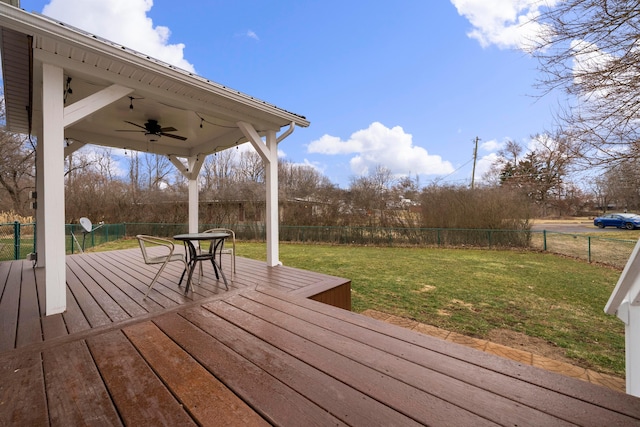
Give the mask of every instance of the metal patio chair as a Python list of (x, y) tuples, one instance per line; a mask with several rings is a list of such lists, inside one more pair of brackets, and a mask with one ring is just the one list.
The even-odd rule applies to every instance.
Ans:
[[(160, 268), (151, 282), (148, 286), (148, 288), (144, 295), (145, 300), (148, 294), (160, 275), (163, 271), (169, 262), (180, 261), (184, 264), (185, 268), (180, 279), (179, 287), (185, 274), (188, 270), (188, 265), (185, 256), (181, 253), (174, 253), (175, 246), (172, 241), (154, 236), (142, 235), (137, 235), (137, 237), (141, 250), (145, 264), (151, 265), (158, 264), (162, 264)], [(168, 251), (160, 255), (150, 255), (147, 250), (147, 246), (162, 246)]]
[(219, 258), (220, 258), (219, 264), (222, 265), (221, 258), (222, 254), (231, 254), (232, 275), (236, 273), (236, 259), (235, 261), (236, 247), (235, 233), (233, 230), (226, 228), (213, 228), (204, 231), (205, 233), (222, 232), (228, 233), (231, 236), (225, 240), (231, 240), (231, 248), (223, 248), (220, 252)]

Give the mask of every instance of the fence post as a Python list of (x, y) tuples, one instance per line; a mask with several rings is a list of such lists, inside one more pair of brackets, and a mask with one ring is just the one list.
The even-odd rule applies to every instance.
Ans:
[(588, 236), (588, 262), (591, 263), (591, 236)]
[(14, 260), (16, 260), (20, 259), (20, 224), (17, 220), (14, 223)]
[(546, 251), (547, 251), (547, 231), (545, 230), (543, 230), (543, 250)]
[(488, 247), (491, 248), (492, 244), (492, 231), (490, 230), (489, 229), (487, 233), (488, 235)]
[(70, 241), (71, 250), (71, 254), (74, 254), (75, 246), (75, 238), (74, 240), (75, 233), (74, 226), (75, 225), (71, 224), (69, 226), (71, 234), (69, 235)]

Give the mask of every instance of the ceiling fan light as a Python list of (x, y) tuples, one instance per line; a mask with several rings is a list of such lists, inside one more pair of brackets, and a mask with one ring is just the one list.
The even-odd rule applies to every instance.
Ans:
[(160, 139), (161, 135), (155, 133), (147, 132), (145, 134), (147, 141), (148, 142), (156, 142)]

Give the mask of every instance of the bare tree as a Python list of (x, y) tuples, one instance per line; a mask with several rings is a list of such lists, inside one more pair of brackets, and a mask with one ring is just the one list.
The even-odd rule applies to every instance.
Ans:
[(564, 90), (569, 96), (568, 104), (558, 114), (562, 130), (574, 143), (571, 148), (582, 155), (582, 159), (587, 166), (607, 164), (630, 158), (640, 158), (640, 75), (639, 71), (640, 55), (638, 44), (640, 37), (640, 1), (618, 0), (566, 0), (557, 3), (539, 16), (538, 21), (546, 30), (537, 44), (534, 54), (539, 60), (544, 77), (539, 83), (547, 91), (558, 89)]
[(510, 141), (500, 155), (493, 168), (499, 175), (499, 181), (502, 186), (516, 190), (525, 195), (539, 207), (541, 216), (549, 215), (549, 208), (563, 206), (560, 202), (568, 193), (569, 184), (567, 181), (574, 159), (567, 140), (560, 135), (551, 136), (543, 134), (532, 137), (533, 146), (527, 153), (522, 155), (524, 148), (515, 142)]
[[(0, 194), (6, 194), (10, 203), (0, 203), (0, 210), (12, 210), (21, 215), (26, 215), (27, 211), (27, 192), (35, 188), (35, 151), (34, 147), (24, 135), (15, 134), (7, 131), (5, 127), (0, 127)], [(0, 122), (4, 122), (4, 102), (2, 98), (0, 102)], [(0, 200), (8, 200), (4, 197), (0, 197)]]
[(136, 201), (137, 199), (140, 188), (142, 187), (140, 181), (140, 166), (139, 153), (136, 151), (131, 151), (129, 154), (129, 178), (130, 190), (132, 201)]
[(209, 155), (205, 160), (201, 173), (203, 180), (203, 186), (202, 191), (206, 194), (213, 191), (220, 190), (230, 185), (234, 181), (236, 158), (236, 150), (231, 149), (227, 149), (213, 155)]
[(603, 176), (602, 190), (606, 191), (606, 195), (609, 203), (614, 205), (618, 209), (623, 209), (636, 210), (640, 208), (640, 160), (635, 160), (629, 159), (614, 165), (607, 170)]
[(297, 164), (287, 161), (280, 161), (278, 164), (279, 185), (285, 197), (294, 198), (312, 198), (316, 196), (317, 191), (321, 188), (331, 185), (328, 179), (324, 176), (316, 169), (311, 166)]
[(145, 153), (143, 156), (143, 162), (145, 169), (147, 181), (147, 188), (152, 189), (161, 189), (169, 184), (168, 179), (173, 168), (173, 167), (170, 161), (166, 156), (155, 154)]
[(280, 192), (280, 201), (284, 208), (282, 218), (283, 222), (289, 225), (333, 225), (336, 220), (335, 215), (339, 202), (339, 198), (335, 196), (334, 187), (327, 178), (312, 166), (296, 164), (288, 161), (278, 161), (278, 177)]
[(35, 153), (33, 149), (28, 148), (29, 146), (12, 134), (7, 134), (4, 130), (0, 132), (0, 186), (4, 192), (8, 195), (11, 204), (6, 206), (3, 203), (2, 209), (14, 210), (18, 214), (25, 215), (27, 196), (27, 191), (35, 188), (34, 184), (35, 172), (34, 167)]
[(366, 215), (366, 221), (371, 225), (378, 225), (387, 226), (386, 209), (395, 202), (391, 189), (395, 182), (391, 171), (382, 165), (377, 165), (368, 175), (364, 176), (355, 177), (351, 179), (349, 192), (350, 198), (351, 209), (353, 213)]
[(240, 154), (240, 158), (237, 166), (238, 168), (239, 180), (258, 183), (265, 183), (265, 168), (262, 159), (258, 153), (252, 149), (248, 151), (244, 151)]

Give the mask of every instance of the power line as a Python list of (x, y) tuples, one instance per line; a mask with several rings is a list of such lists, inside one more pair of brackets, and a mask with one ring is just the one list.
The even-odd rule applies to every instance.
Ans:
[(467, 165), (473, 161), (473, 159), (470, 160), (463, 164), (458, 168), (454, 170), (454, 171), (449, 174), (445, 176), (440, 178), (439, 180), (443, 180), (447, 178), (460, 170)]

